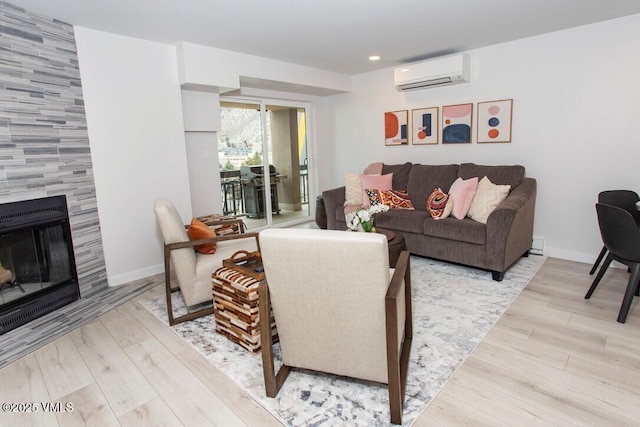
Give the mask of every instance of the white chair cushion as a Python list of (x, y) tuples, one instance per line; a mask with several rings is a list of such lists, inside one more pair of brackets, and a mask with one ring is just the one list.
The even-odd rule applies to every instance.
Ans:
[(183, 297), (188, 306), (198, 304), (207, 301), (212, 301), (212, 288), (211, 277), (213, 272), (222, 266), (222, 261), (231, 257), (236, 252), (241, 250), (252, 251), (257, 251), (255, 238), (251, 238), (241, 239), (218, 242), (216, 253), (212, 255), (200, 254), (196, 253), (196, 277), (194, 278), (195, 286), (181, 286)]

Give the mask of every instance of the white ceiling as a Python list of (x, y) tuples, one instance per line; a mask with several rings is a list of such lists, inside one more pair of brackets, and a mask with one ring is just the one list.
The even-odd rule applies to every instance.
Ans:
[[(624, 16), (640, 13), (640, 0), (315, 0), (25, 0), (8, 0), (27, 10), (79, 26), (151, 40), (170, 43), (186, 41), (348, 74), (355, 74), (415, 61)], [(375, 53), (383, 59), (374, 64), (366, 58)]]

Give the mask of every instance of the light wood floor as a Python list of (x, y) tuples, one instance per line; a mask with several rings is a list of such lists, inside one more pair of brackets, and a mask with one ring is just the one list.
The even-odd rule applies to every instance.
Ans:
[[(471, 426), (584, 425), (603, 426), (640, 424), (640, 303), (635, 300), (626, 325), (615, 322), (628, 275), (623, 269), (611, 269), (590, 301), (582, 299), (591, 281), (588, 265), (549, 258), (539, 272), (417, 421), (415, 426)], [(37, 403), (38, 412), (24, 414), (0, 413), (0, 426), (261, 426), (281, 425), (272, 416), (228, 380), (193, 349), (136, 302), (132, 300), (0, 370), (0, 402)], [(44, 412), (43, 401), (73, 404), (73, 412)], [(157, 287), (137, 299), (163, 291)]]

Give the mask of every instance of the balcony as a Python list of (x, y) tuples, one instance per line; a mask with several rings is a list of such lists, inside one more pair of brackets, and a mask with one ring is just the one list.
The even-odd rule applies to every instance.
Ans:
[[(247, 205), (247, 195), (250, 199), (251, 195), (245, 194), (245, 186), (242, 182), (240, 170), (232, 170), (220, 172), (221, 184), (221, 192), (223, 211), (223, 215), (234, 216), (243, 216), (246, 224), (249, 229), (261, 226), (266, 224), (265, 218), (252, 218), (246, 214), (248, 209), (253, 207)], [(287, 208), (287, 204), (280, 204), (278, 213), (273, 212), (273, 222), (278, 223), (309, 216), (308, 172), (307, 165), (300, 165), (300, 179), (299, 192), (302, 209), (295, 210), (291, 208)], [(278, 188), (278, 192), (282, 195), (284, 186), (275, 184)]]

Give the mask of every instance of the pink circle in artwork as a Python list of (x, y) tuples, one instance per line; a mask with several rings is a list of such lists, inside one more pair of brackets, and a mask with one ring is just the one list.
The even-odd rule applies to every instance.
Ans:
[(426, 137), (426, 132), (424, 131), (419, 131), (417, 135), (419, 139), (425, 139)]
[(493, 115), (495, 115), (499, 113), (500, 109), (497, 105), (494, 105), (489, 107), (488, 112)]

